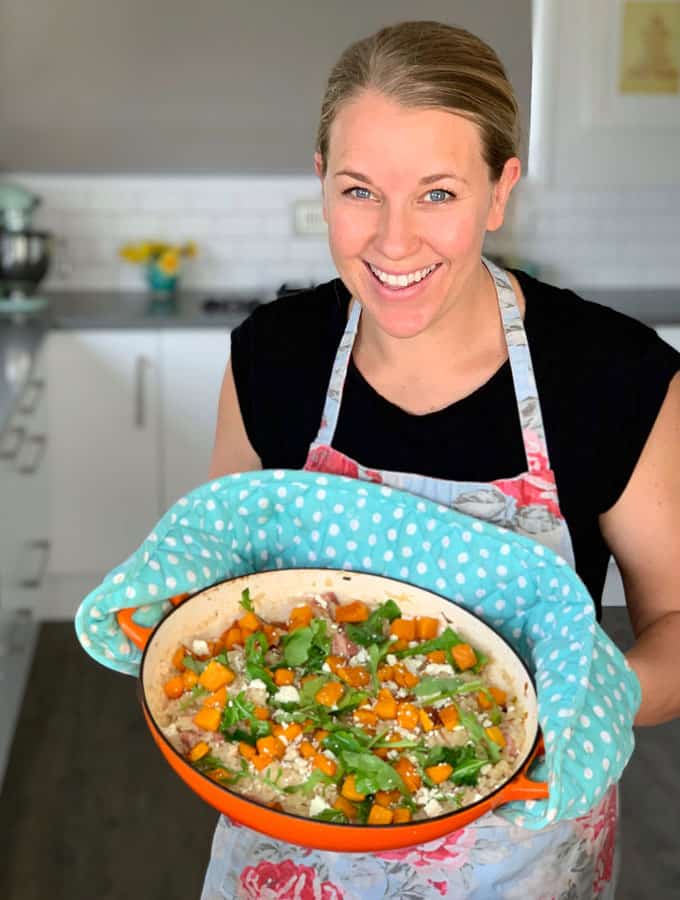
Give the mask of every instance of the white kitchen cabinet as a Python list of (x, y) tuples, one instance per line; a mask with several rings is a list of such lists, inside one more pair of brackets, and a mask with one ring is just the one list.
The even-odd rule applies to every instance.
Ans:
[(45, 576), (50, 552), (49, 527), (50, 481), (48, 457), (48, 418), (46, 398), (46, 379), (44, 351), (40, 351), (0, 440), (0, 496), (2, 500), (2, 515), (0, 519), (0, 612), (29, 611), (40, 606), (43, 596)]
[(208, 472), (213, 446), (220, 388), (230, 351), (229, 332), (218, 328), (164, 329), (160, 334), (161, 405), (161, 435), (160, 450), (163, 463), (163, 483), (161, 500), (164, 511), (185, 493), (208, 480)]
[(158, 455), (159, 411), (159, 334), (156, 330), (109, 329), (105, 330), (55, 331), (48, 336), (48, 379), (50, 387), (49, 429), (52, 463), (51, 531), (53, 542), (49, 571), (54, 576), (92, 573), (95, 581), (126, 558), (137, 548), (159, 518), (161, 474)]

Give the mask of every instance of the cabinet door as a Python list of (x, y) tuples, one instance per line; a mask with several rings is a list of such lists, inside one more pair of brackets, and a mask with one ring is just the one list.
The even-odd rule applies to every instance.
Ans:
[(214, 439), (219, 393), (230, 350), (229, 332), (213, 328), (209, 329), (177, 329), (162, 331), (160, 337), (161, 354), (162, 438), (161, 442), (164, 474), (162, 497), (165, 510), (184, 494), (207, 480)]
[(53, 544), (50, 566), (51, 574), (94, 573), (98, 578), (128, 557), (141, 543), (160, 515), (158, 449), (159, 408), (158, 397), (158, 333), (150, 330), (121, 330), (53, 331), (48, 338), (49, 425), (52, 479), (52, 526)]
[(35, 610), (40, 607), (44, 594), (44, 578), (50, 551), (49, 526), (50, 478), (48, 468), (48, 452), (45, 353), (43, 347), (34, 361), (31, 372), (18, 398), (10, 421), (0, 443), (0, 495), (3, 505), (3, 514), (0, 518), (0, 610)]

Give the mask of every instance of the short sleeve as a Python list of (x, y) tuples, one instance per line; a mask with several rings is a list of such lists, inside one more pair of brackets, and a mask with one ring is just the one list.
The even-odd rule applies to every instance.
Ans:
[(344, 305), (340, 304), (339, 287), (333, 281), (313, 289), (288, 295), (260, 306), (231, 333), (231, 363), (239, 406), (248, 439), (265, 468), (302, 468), (308, 448), (319, 427), (325, 393), (336, 348), (341, 337), (348, 298)]
[(666, 397), (670, 383), (680, 368), (680, 354), (663, 340), (649, 327), (637, 323), (636, 334), (622, 341), (627, 355), (618, 361), (619, 376), (612, 372), (607, 380), (610, 400), (606, 417), (609, 432), (607, 444), (609, 451), (602, 462), (609, 476), (603, 479), (602, 507), (601, 512), (605, 512), (615, 504), (624, 491), (632, 475)]

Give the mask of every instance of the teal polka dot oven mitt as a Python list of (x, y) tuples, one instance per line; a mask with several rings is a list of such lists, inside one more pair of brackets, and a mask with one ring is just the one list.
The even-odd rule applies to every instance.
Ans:
[(593, 602), (582, 582), (564, 560), (539, 543), (407, 493), (345, 477), (300, 471), (262, 471), (228, 476), (200, 486), (170, 508), (137, 551), (115, 569), (82, 601), (74, 623), (82, 647), (99, 663), (123, 673), (136, 675), (142, 654), (120, 631), (115, 613), (134, 606), (134, 622), (153, 627), (170, 608), (169, 598), (184, 592), (194, 593), (225, 579), (264, 570), (288, 567), (329, 567), (371, 572), (403, 580), (440, 594), (481, 617), (513, 646), (536, 678), (539, 719), (547, 755), (532, 768), (532, 777), (549, 782), (549, 799), (509, 803), (496, 813), (531, 830), (586, 813), (621, 775), (635, 747), (632, 724), (641, 700), (639, 681), (621, 653), (596, 622)]

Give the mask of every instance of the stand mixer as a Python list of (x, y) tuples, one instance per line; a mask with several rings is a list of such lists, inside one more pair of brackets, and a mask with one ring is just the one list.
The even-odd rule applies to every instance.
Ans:
[(31, 217), (35, 209), (42, 202), (40, 198), (17, 184), (0, 183), (0, 315), (37, 312), (47, 307), (47, 298), (35, 295), (35, 290), (47, 273), (52, 255), (53, 241), (52, 233), (31, 229)]

